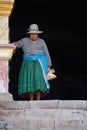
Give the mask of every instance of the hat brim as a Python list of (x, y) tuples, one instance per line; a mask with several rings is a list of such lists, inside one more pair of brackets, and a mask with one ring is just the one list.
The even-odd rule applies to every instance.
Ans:
[(28, 31), (27, 34), (35, 34), (33, 33), (38, 34), (43, 33), (43, 31)]

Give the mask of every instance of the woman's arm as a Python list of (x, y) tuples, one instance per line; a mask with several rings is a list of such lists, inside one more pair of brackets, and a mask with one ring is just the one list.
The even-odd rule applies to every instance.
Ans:
[(47, 46), (44, 40), (43, 43), (43, 50), (47, 57), (48, 61), (48, 70), (51, 68), (52, 64), (51, 57)]
[(16, 45), (14, 46), (17, 47), (18, 46), (18, 42), (13, 42), (12, 44)]

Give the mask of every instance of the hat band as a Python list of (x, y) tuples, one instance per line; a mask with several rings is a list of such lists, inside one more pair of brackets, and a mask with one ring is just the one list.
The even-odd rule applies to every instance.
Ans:
[(37, 31), (38, 32), (40, 30), (36, 29), (30, 29), (30, 31)]

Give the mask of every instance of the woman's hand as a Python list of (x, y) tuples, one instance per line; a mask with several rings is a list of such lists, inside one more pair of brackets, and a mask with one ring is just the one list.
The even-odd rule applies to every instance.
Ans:
[(18, 45), (18, 43), (16, 42), (12, 42), (14, 43), (10, 43), (15, 49)]
[(17, 47), (18, 45), (18, 43), (17, 42), (13, 42), (14, 46)]
[(47, 72), (49, 72), (51, 68), (51, 66), (48, 66)]

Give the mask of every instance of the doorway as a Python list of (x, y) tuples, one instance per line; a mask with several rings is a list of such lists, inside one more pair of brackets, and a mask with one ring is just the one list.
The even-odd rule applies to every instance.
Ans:
[[(26, 2), (23, 0), (20, 3), (19, 0), (15, 0), (15, 6), (9, 20), (9, 26), (10, 30), (9, 34), (10, 38), (10, 42), (16, 41), (26, 36), (26, 31), (30, 24), (32, 23), (36, 23), (39, 25), (40, 29), (44, 32), (42, 36), (45, 39), (52, 58), (53, 66), (54, 69), (57, 76), (57, 79), (50, 81), (51, 86), (50, 93), (45, 99), (45, 100), (49, 99), (49, 100), (53, 99), (72, 100), (86, 100), (87, 98), (87, 56), (86, 58), (87, 53), (87, 49), (86, 45), (87, 41), (87, 25), (85, 24), (80, 23), (79, 27), (78, 20), (77, 18), (75, 23), (71, 22), (73, 21), (64, 20), (66, 18), (61, 13), (62, 19), (60, 18), (59, 14), (56, 13), (55, 10), (51, 10), (51, 5), (49, 8), (49, 5), (48, 0), (41, 0), (43, 1), (38, 0), (36, 1), (34, 0), (30, 2)], [(22, 49), (17, 49), (10, 62), (9, 63), (9, 69), (10, 67), (9, 74), (9, 80), (10, 78), (9, 87), (9, 92), (12, 93), (14, 100), (27, 100), (25, 99), (20, 99), (17, 94), (18, 80), (19, 71), (22, 61), (22, 56), (23, 54)]]

